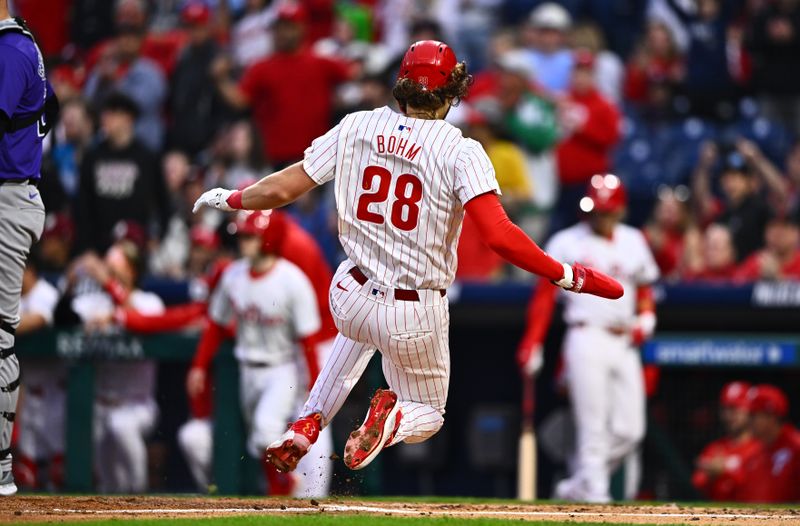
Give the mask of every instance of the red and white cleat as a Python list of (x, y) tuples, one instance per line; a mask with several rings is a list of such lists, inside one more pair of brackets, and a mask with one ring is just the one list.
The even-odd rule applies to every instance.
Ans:
[(321, 427), (321, 413), (315, 413), (299, 419), (293, 423), (283, 435), (266, 449), (266, 460), (274, 466), (279, 471), (285, 473), (293, 471), (302, 457), (306, 454), (318, 438)]
[(379, 389), (372, 398), (369, 411), (365, 420), (359, 428), (350, 434), (345, 449), (344, 462), (347, 467), (353, 470), (358, 470), (366, 467), (391, 440), (395, 434), (399, 425), (401, 415), (396, 394), (389, 390)]

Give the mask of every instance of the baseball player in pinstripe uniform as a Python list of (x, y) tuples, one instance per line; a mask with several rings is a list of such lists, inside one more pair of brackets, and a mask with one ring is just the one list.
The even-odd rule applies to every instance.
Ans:
[(622, 295), (621, 285), (603, 274), (580, 265), (562, 264), (546, 254), (508, 219), (498, 199), (499, 190), (492, 165), (482, 147), (444, 120), (451, 106), (466, 94), (471, 78), (446, 43), (423, 40), (409, 46), (393, 92), (402, 114), (387, 107), (350, 114), (306, 150), (304, 160), (265, 178), (241, 192), (213, 188), (198, 199), (194, 210), (207, 206), (223, 210), (244, 209), (270, 209), (288, 204), (304, 193), (326, 182), (334, 181), (340, 239), (347, 257), (335, 273), (329, 297), (331, 310), (339, 332), (329, 358), (314, 385), (300, 417), (267, 451), (268, 458), (281, 471), (292, 471), (342, 405), (377, 349), (381, 353), (384, 374), (390, 388), (377, 390), (364, 423), (349, 436), (343, 460), (350, 469), (361, 469), (370, 463), (383, 448), (400, 442), (424, 442), (442, 427), (449, 380), (448, 305), (444, 290), (455, 280), (456, 248), (465, 211), (473, 217), (485, 242), (511, 263), (551, 280), (564, 289), (615, 298)]

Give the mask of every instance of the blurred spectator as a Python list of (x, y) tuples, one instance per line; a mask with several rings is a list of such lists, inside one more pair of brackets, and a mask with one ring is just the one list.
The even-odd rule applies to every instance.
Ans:
[(221, 130), (215, 142), (213, 149), (213, 158), (207, 174), (207, 179), (213, 180), (213, 184), (219, 185), (230, 188), (238, 188), (251, 183), (261, 178), (265, 168), (257, 133), (252, 123), (247, 120), (240, 120)]
[(523, 28), (522, 38), (538, 82), (546, 89), (555, 93), (564, 93), (570, 88), (570, 77), (573, 66), (573, 55), (568, 47), (567, 36), (572, 24), (572, 19), (569, 13), (561, 6), (553, 2), (545, 2), (536, 7), (531, 14), (527, 26)]
[(746, 502), (800, 503), (800, 432), (787, 421), (789, 407), (786, 395), (779, 389), (771, 385), (762, 384), (751, 388), (748, 395), (752, 435), (761, 445), (758, 452), (750, 457), (743, 463), (741, 479), (743, 480), (735, 500)]
[(560, 121), (565, 138), (556, 151), (558, 171), (561, 184), (557, 206), (552, 219), (551, 230), (559, 230), (576, 222), (577, 218), (578, 202), (584, 194), (587, 184), (592, 175), (609, 172), (611, 165), (611, 151), (621, 137), (620, 118), (617, 108), (600, 94), (595, 85), (594, 69), (595, 63), (593, 53), (583, 50), (575, 52), (575, 65), (567, 98), (560, 104)]
[(111, 93), (120, 91), (135, 101), (139, 109), (139, 117), (136, 124), (137, 137), (148, 147), (153, 150), (158, 150), (162, 146), (164, 131), (161, 113), (167, 92), (165, 77), (158, 65), (148, 58), (142, 57), (142, 46), (145, 35), (145, 27), (136, 25), (123, 25), (118, 28), (118, 35), (113, 42), (102, 50), (99, 60), (89, 76), (84, 91), (86, 97), (94, 108), (102, 107), (104, 100)]
[(729, 226), (734, 241), (738, 261), (742, 261), (755, 251), (763, 246), (763, 236), (769, 213), (766, 203), (758, 193), (758, 182), (753, 171), (746, 163), (743, 156), (737, 151), (728, 149), (724, 154), (722, 172), (719, 180), (723, 198), (721, 202), (714, 197), (711, 191), (711, 172), (720, 155), (718, 145), (707, 141), (702, 146), (699, 160), (693, 176), (693, 192), (697, 214), (703, 224), (713, 220)]
[(768, 118), (781, 122), (796, 133), (800, 134), (800, 51), (800, 4), (795, 0), (778, 0), (763, 7), (751, 23), (748, 43), (748, 49), (752, 55), (753, 65), (752, 85), (758, 95), (762, 110)]
[(95, 337), (99, 356), (108, 353), (109, 357), (96, 363), (94, 419), (94, 458), (99, 492), (108, 493), (142, 493), (147, 490), (148, 466), (145, 439), (154, 430), (159, 411), (155, 398), (157, 364), (150, 360), (121, 360), (112, 354), (114, 346), (124, 345), (124, 337), (112, 322), (115, 306), (128, 307), (142, 314), (155, 315), (164, 311), (164, 305), (157, 295), (139, 290), (137, 286), (144, 265), (141, 249), (132, 241), (124, 240), (116, 243), (108, 250), (103, 261), (93, 254), (87, 254), (76, 261), (70, 273), (71, 308), (80, 319), (90, 338)]
[(554, 148), (559, 137), (559, 132), (555, 105), (549, 100), (537, 93), (530, 80), (533, 75), (530, 62), (523, 51), (514, 50), (499, 54), (494, 68), (483, 77), (493, 76), (492, 84), (485, 84), (486, 93), (492, 93), (500, 103), (503, 119), (503, 127), (509, 138), (522, 147), (525, 155), (526, 173), (533, 191), (529, 205), (519, 210), (525, 212), (524, 216), (517, 216), (521, 228), (534, 238), (540, 238), (546, 232), (548, 219), (544, 214), (552, 208), (556, 198), (558, 184), (555, 163)]
[(231, 35), (231, 45), (233, 57), (236, 65), (241, 68), (245, 68), (266, 57), (272, 50), (272, 45), (270, 29), (275, 20), (278, 2), (269, 2), (265, 0), (246, 0), (246, 11), (243, 17), (234, 24)]
[(604, 36), (596, 24), (584, 22), (579, 24), (572, 30), (571, 39), (572, 47), (576, 49), (585, 49), (593, 53), (595, 57), (595, 81), (597, 88), (603, 96), (617, 105), (622, 100), (622, 89), (624, 70), (624, 65), (616, 54), (608, 50)]
[(43, 0), (13, 0), (14, 14), (23, 18), (36, 37), (37, 44), (45, 57), (51, 57), (59, 54), (69, 43), (69, 30), (70, 10), (74, 0), (47, 0), (45, 7)]
[(747, 458), (757, 451), (758, 445), (753, 439), (749, 428), (748, 395), (750, 385), (744, 382), (736, 381), (725, 385), (720, 395), (719, 407), (719, 416), (725, 435), (706, 446), (697, 458), (695, 471), (692, 478), (692, 482), (696, 489), (711, 500), (729, 502), (734, 500), (741, 484), (742, 466)]
[(790, 177), (785, 177), (781, 172), (764, 154), (755, 142), (740, 137), (736, 142), (735, 148), (755, 174), (759, 176), (765, 188), (771, 208), (783, 213), (793, 208), (794, 204), (794, 184), (790, 176), (794, 175), (797, 181), (799, 167), (795, 159), (793, 164), (793, 153), (796, 157), (797, 153), (794, 148), (790, 151), (787, 157), (786, 164)]
[(183, 7), (181, 14), (182, 23), (188, 28), (189, 42), (181, 53), (171, 80), (169, 106), (171, 114), (171, 122), (169, 140), (171, 147), (183, 150), (193, 157), (206, 148), (230, 111), (215, 89), (211, 75), (211, 64), (220, 51), (212, 31), (212, 14), (210, 8), (200, 0), (192, 0)]
[(800, 228), (797, 222), (799, 218), (782, 213), (778, 213), (773, 216), (767, 224), (765, 235), (765, 247), (749, 256), (740, 266), (735, 273), (734, 278), (741, 281), (774, 280), (800, 280)]
[(105, 251), (112, 243), (112, 231), (115, 225), (121, 221), (130, 220), (148, 228), (154, 219), (159, 237), (165, 230), (169, 216), (169, 200), (156, 156), (134, 136), (134, 124), (138, 111), (136, 104), (123, 94), (113, 94), (106, 98), (100, 117), (103, 140), (87, 152), (81, 165), (80, 189), (76, 209), (78, 239), (77, 246), (79, 251), (88, 250)]
[(674, 188), (664, 187), (659, 190), (658, 197), (651, 219), (645, 226), (643, 230), (646, 238), (663, 277), (668, 278), (674, 278), (678, 276), (683, 258), (684, 245), (687, 232), (694, 229), (688, 203), (689, 192), (687, 187), (680, 187)]
[(141, 0), (125, 2), (121, 1), (115, 2), (104, 0), (72, 0), (71, 35), (73, 43), (84, 51), (114, 34), (114, 20), (115, 6), (134, 3), (143, 4)]
[[(169, 6), (165, 2), (177, 3), (173, 0), (160, 0), (155, 11), (149, 9), (144, 0), (118, 0), (116, 4), (112, 22), (109, 26), (117, 31), (109, 40), (104, 40), (91, 48), (86, 56), (86, 65), (91, 71), (104, 54), (113, 46), (121, 28), (136, 30), (142, 33), (140, 55), (147, 58), (157, 65), (163, 74), (168, 77), (172, 74), (179, 54), (187, 40), (187, 35), (177, 22), (179, 18), (175, 16), (172, 20), (172, 24), (166, 27), (157, 27), (159, 21), (150, 19), (149, 15), (153, 14), (157, 17), (165, 10), (174, 10), (176, 15), (180, 12), (175, 5)], [(218, 4), (220, 18), (223, 10)]]
[(488, 51), (493, 34), (497, 29), (497, 9), (502, 4), (502, 0), (461, 0), (455, 3), (455, 16), (446, 18), (451, 21), (452, 30), (455, 34), (455, 40), (458, 50), (457, 55), (468, 64), (471, 72), (479, 72), (487, 67), (489, 59)]
[[(218, 88), (226, 100), (232, 105), (239, 108), (251, 107), (256, 122), (262, 135), (264, 151), (269, 161), (277, 168), (282, 168), (302, 158), (303, 152), (313, 139), (325, 133), (331, 124), (333, 92), (338, 84), (348, 79), (349, 73), (344, 65), (335, 61), (313, 55), (302, 47), (303, 37), (306, 27), (306, 13), (300, 7), (287, 5), (279, 11), (273, 30), (275, 52), (267, 58), (254, 64), (247, 69), (238, 87), (229, 77), (230, 64), (223, 61), (216, 62), (214, 70)], [(314, 89), (303, 89), (312, 85)]]
[(524, 154), (522, 150), (504, 136), (503, 119), (502, 109), (498, 101), (491, 99), (482, 99), (474, 104), (470, 110), (468, 121), (467, 135), (476, 140), (483, 146), (496, 172), (498, 183), (502, 192), (501, 199), (504, 206), (510, 215), (515, 216), (520, 209), (530, 202), (532, 195), (531, 183), (528, 178)]
[(689, 233), (686, 238), (685, 243), (682, 274), (682, 279), (688, 281), (697, 280), (717, 282), (731, 280), (736, 269), (736, 253), (730, 229), (726, 226), (721, 224), (710, 224), (702, 235), (696, 232)]
[[(501, 199), (505, 208), (512, 217), (518, 217), (530, 203), (532, 193), (523, 152), (516, 145), (502, 137), (502, 126), (503, 116), (499, 103), (493, 99), (483, 98), (475, 103), (469, 112), (467, 135), (476, 140), (484, 147), (495, 170), (502, 193)], [(475, 281), (485, 281), (498, 277), (504, 266), (504, 261), (482, 241), (474, 223), (465, 219), (457, 250), (458, 261), (457, 278)]]
[[(60, 489), (63, 481), (66, 386), (66, 368), (58, 358), (30, 358), (20, 352), (21, 367), (25, 370), (25, 391), (20, 400), (17, 415), (19, 437), (14, 466), (14, 476), (17, 483), (25, 490), (45, 489), (51, 491)], [(51, 325), (59, 294), (55, 287), (39, 277), (33, 258), (30, 258), (23, 275), (20, 309), (20, 322), (16, 334), (21, 340), (27, 335), (41, 330)]]
[[(50, 152), (55, 173), (53, 175), (65, 194), (71, 201), (77, 197), (80, 177), (80, 166), (85, 153), (89, 147), (94, 134), (94, 127), (87, 105), (80, 99), (66, 100), (62, 105), (58, 124), (55, 129), (56, 137), (55, 145)], [(46, 202), (46, 209), (51, 210), (63, 208)], [(43, 187), (43, 195), (47, 196), (49, 192)], [(50, 185), (51, 181), (43, 181), (44, 185)]]
[(654, 85), (666, 82), (679, 82), (683, 75), (683, 60), (670, 30), (667, 25), (654, 19), (648, 23), (645, 35), (626, 66), (624, 90), (626, 100), (636, 103), (644, 103), (648, 102), (650, 92)]
[(75, 226), (70, 214), (63, 212), (47, 212), (44, 228), (40, 241), (36, 246), (35, 250), (38, 255), (41, 270), (52, 272), (63, 272), (68, 266), (72, 253), (73, 245), (75, 238)]
[(728, 120), (734, 117), (739, 90), (731, 74), (729, 59), (730, 52), (728, 36), (729, 26), (733, 16), (734, 2), (718, 0), (696, 0), (696, 12), (682, 17), (688, 31), (689, 44), (686, 56), (686, 73), (684, 81), (684, 87), (690, 103), (692, 113), (701, 116)]

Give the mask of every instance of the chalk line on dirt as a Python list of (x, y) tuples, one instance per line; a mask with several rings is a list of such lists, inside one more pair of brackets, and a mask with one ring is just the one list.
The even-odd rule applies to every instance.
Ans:
[[(174, 514), (178, 515), (193, 514), (266, 514), (331, 512), (340, 513), (350, 513), (354, 512), (403, 515), (454, 516), (489, 517), (500, 516), (557, 517), (640, 518), (655, 518), (682, 519), (696, 517), (710, 519), (726, 519), (783, 520), (798, 519), (797, 515), (717, 513), (656, 512), (652, 513), (638, 512), (596, 512), (574, 511), (544, 511), (494, 510), (447, 510), (404, 508), (387, 508), (374, 506), (321, 504), (317, 507), (251, 508), (197, 508), (171, 509), (167, 508), (155, 509), (124, 509), (90, 510), (53, 508), (51, 512), (80, 515), (165, 515)], [(23, 513), (47, 513), (42, 511), (31, 510)]]

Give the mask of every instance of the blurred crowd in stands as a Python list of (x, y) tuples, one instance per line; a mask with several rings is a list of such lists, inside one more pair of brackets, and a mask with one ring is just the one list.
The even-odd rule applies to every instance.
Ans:
[[(390, 91), (402, 51), (410, 41), (432, 38), (451, 42), (476, 77), (472, 93), (450, 120), (485, 146), (496, 169), (508, 208), (537, 240), (577, 219), (577, 203), (591, 174), (615, 170), (633, 195), (629, 220), (643, 225), (667, 278), (718, 279), (800, 278), (795, 188), (800, 180), (800, 152), (791, 139), (800, 128), (800, 2), (793, 0), (653, 0), (649, 2), (570, 1), (561, 3), (503, 0), (418, 2), (405, 1), (259, 0), (234, 1), (59, 0), (42, 9), (39, 0), (16, 0), (16, 12), (27, 18), (48, 59), (50, 77), (64, 106), (62, 119), (48, 152), (43, 192), (50, 215), (45, 244), (67, 245), (42, 251), (47, 268), (62, 270), (73, 255), (107, 249), (121, 224), (135, 229), (148, 252), (147, 271), (180, 279), (193, 272), (190, 251), (193, 239), (215, 247), (226, 226), (219, 218), (192, 217), (188, 206), (202, 189), (217, 185), (236, 187), (301, 158), (305, 147), (347, 112), (393, 104)], [(331, 263), (339, 258), (331, 196), (323, 191), (293, 206), (292, 213), (322, 244)], [(465, 225), (461, 278), (488, 280), (504, 277), (504, 267)]]
[[(64, 271), (74, 257), (89, 251), (104, 252), (123, 231), (145, 252), (143, 271), (182, 280), (202, 271), (210, 251), (232, 246), (225, 217), (211, 213), (193, 217), (189, 206), (202, 190), (215, 186), (237, 187), (302, 158), (305, 147), (348, 112), (394, 104), (390, 93), (401, 55), (409, 41), (434, 38), (448, 41), (468, 64), (475, 81), (469, 96), (448, 118), (485, 146), (495, 167), (511, 217), (539, 242), (578, 218), (578, 202), (592, 173), (615, 172), (623, 179), (630, 193), (629, 222), (643, 227), (667, 280), (800, 279), (800, 248), (796, 189), (800, 181), (800, 150), (794, 138), (800, 130), (800, 6), (798, 0), (565, 0), (559, 3), (530, 0), (349, 1), (317, 0), (54, 0), (14, 0), (13, 11), (28, 20), (47, 58), (49, 76), (63, 104), (63, 114), (46, 156), (42, 193), (50, 215), (38, 259), (46, 270)], [(319, 241), (331, 265), (340, 258), (332, 195), (324, 189), (290, 207), (290, 213)], [(521, 278), (478, 240), (468, 220), (464, 227), (459, 278), (480, 281)]]

